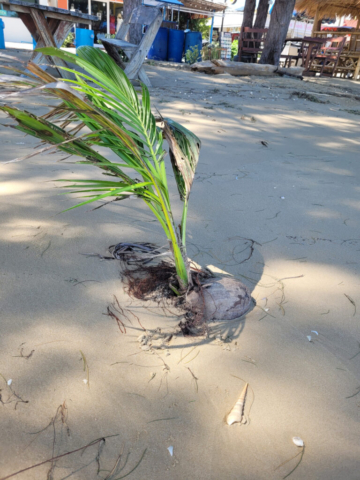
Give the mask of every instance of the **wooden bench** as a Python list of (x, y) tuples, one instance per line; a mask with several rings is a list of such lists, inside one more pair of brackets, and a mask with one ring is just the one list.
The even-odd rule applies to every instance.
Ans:
[[(130, 80), (136, 80), (137, 78), (147, 86), (151, 86), (151, 83), (143, 67), (143, 63), (153, 43), (161, 25), (163, 18), (161, 10), (154, 7), (148, 7), (143, 5), (134, 9), (128, 22), (123, 22), (114, 39), (103, 38), (99, 37), (106, 51), (125, 72), (127, 76)], [(136, 25), (147, 26), (146, 30), (139, 44), (138, 45), (130, 43), (126, 40), (131, 25)], [(125, 62), (119, 53), (120, 50), (123, 51), (128, 59), (128, 62)]]
[[(91, 22), (99, 20), (96, 16), (88, 15), (48, 6), (33, 4), (19, 0), (1, 0), (4, 10), (16, 12), (35, 40), (37, 48), (46, 47), (55, 47), (60, 48), (74, 24), (79, 23), (91, 25)], [(56, 67), (69, 67), (63, 60), (56, 57), (46, 57), (48, 63), (54, 64)], [(41, 53), (34, 51), (30, 60), (37, 64), (44, 63), (44, 57)], [(60, 68), (58, 70), (60, 76), (66, 78), (72, 78), (72, 74)]]

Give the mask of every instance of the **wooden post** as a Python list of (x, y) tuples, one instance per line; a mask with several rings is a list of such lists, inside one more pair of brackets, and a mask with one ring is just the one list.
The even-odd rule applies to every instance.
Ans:
[(315, 32), (321, 30), (321, 26), (322, 18), (324, 18), (320, 15), (319, 10), (319, 6), (318, 8), (315, 15), (314, 20), (312, 32), (312, 35), (310, 36), (314, 37)]
[(359, 16), (357, 23), (356, 30), (359, 30), (360, 26), (360, 18)]

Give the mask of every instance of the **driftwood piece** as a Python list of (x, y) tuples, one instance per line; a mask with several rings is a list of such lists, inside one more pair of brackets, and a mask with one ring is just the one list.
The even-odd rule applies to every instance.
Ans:
[(210, 61), (211, 60), (196, 63), (191, 66), (191, 69), (202, 73), (215, 74), (227, 73), (234, 76), (248, 76), (252, 75), (259, 76), (272, 76), (277, 74), (282, 75), (287, 75), (292, 77), (301, 78), (304, 70), (304, 67), (298, 67), (282, 68), (271, 65), (254, 64), (250, 63), (234, 62), (226, 60), (215, 59)]
[(191, 66), (191, 70), (196, 71), (203, 73), (210, 74), (221, 74), (225, 73), (224, 69), (215, 65), (210, 61), (203, 61), (205, 62), (200, 62), (196, 63)]
[(215, 65), (224, 69), (224, 72), (228, 73), (234, 76), (247, 76), (251, 75), (262, 76), (266, 76), (273, 75), (277, 69), (277, 67), (273, 65), (266, 65), (251, 63), (235, 62), (227, 60), (215, 60), (215, 59), (211, 61)]

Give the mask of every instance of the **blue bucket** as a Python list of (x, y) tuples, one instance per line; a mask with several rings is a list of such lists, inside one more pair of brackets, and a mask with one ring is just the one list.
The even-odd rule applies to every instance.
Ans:
[(147, 55), (148, 59), (167, 61), (168, 51), (168, 34), (169, 30), (166, 28), (160, 28), (150, 49)]
[(184, 47), (185, 32), (181, 30), (169, 29), (168, 50), (168, 61), (181, 63)]
[(197, 61), (201, 61), (202, 41), (202, 36), (201, 32), (187, 32), (185, 35), (185, 54), (192, 47), (198, 47), (199, 55)]
[(0, 19), (0, 49), (5, 49), (5, 40), (4, 31), (5, 27), (4, 23), (2, 19)]
[(75, 30), (75, 44), (76, 48), (78, 48), (82, 46), (89, 46), (93, 47), (94, 45), (94, 32), (95, 31), (87, 29), (77, 28)]

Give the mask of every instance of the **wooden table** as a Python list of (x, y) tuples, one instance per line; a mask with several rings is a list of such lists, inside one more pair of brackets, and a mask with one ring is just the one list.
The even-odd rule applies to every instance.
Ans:
[(323, 44), (326, 43), (326, 39), (322, 38), (314, 37), (297, 37), (293, 38), (287, 38), (284, 43), (291, 42), (301, 44), (301, 47), (307, 46), (308, 49), (304, 64), (302, 65), (305, 69), (303, 75), (309, 75), (308, 69), (312, 59), (313, 52), (317, 53), (318, 47)]
[[(90, 25), (92, 21), (98, 21), (98, 16), (89, 15), (58, 8), (28, 3), (18, 0), (1, 0), (4, 10), (16, 12), (35, 40), (38, 48), (50, 46), (60, 48), (74, 24), (78, 23)], [(56, 57), (46, 57), (47, 61), (59, 67), (67, 67), (67, 64), (62, 60)], [(43, 55), (35, 50), (30, 60), (37, 64), (43, 61)], [(59, 75), (65, 78), (71, 78), (71, 74), (64, 70), (58, 69)]]

